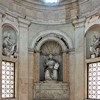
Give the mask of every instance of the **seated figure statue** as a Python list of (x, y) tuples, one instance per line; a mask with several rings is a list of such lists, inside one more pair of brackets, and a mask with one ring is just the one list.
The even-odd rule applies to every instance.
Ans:
[(3, 55), (11, 57), (15, 57), (16, 55), (15, 56), (16, 50), (16, 44), (12, 43), (11, 40), (11, 36), (9, 32), (7, 35), (7, 37), (6, 35), (3, 39), (3, 46), (2, 44), (3, 48)]
[(57, 74), (59, 74), (57, 72), (59, 67), (59, 63), (55, 60), (54, 60), (52, 55), (50, 54), (48, 59), (45, 65), (45, 80), (50, 80), (48, 81), (52, 80), (50, 81), (55, 80), (57, 80), (58, 76)]
[(94, 34), (92, 43), (90, 47), (90, 49), (91, 55), (95, 55), (97, 58), (100, 54), (100, 38), (97, 38)]

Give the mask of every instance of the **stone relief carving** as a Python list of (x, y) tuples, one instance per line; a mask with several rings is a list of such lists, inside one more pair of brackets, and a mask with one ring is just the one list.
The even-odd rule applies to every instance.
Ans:
[(34, 95), (34, 99), (37, 100), (69, 100), (69, 84), (68, 83), (56, 82), (49, 82), (51, 83), (47, 82), (49, 83), (45, 82), (46, 83), (42, 82), (44, 83), (35, 83), (34, 86), (34, 93), (33, 91)]
[(46, 80), (50, 81), (54, 80), (57, 81), (58, 75), (57, 76), (58, 73), (57, 72), (59, 67), (59, 63), (54, 59), (53, 60), (53, 56), (54, 55), (50, 54), (48, 59), (45, 64), (45, 81), (48, 81)]
[[(17, 56), (16, 50), (17, 51), (16, 39), (13, 38), (15, 38), (14, 35), (13, 36), (11, 31), (5, 31), (3, 34), (3, 38), (2, 47), (3, 49), (2, 54), (5, 56), (12, 57), (16, 58)], [(11, 33), (10, 34), (10, 32), (11, 32)]]
[(99, 57), (100, 55), (100, 37), (98, 37), (95, 35), (93, 35), (92, 44), (91, 42), (90, 50), (91, 54), (91, 58)]

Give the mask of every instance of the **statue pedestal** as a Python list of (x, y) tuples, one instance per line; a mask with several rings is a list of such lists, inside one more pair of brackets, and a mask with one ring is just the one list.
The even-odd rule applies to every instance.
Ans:
[(94, 53), (93, 55), (92, 53), (91, 58), (95, 58), (96, 57)]
[(47, 82), (35, 83), (34, 86), (34, 100), (69, 100), (69, 87), (68, 83), (65, 83), (53, 81), (45, 81)]

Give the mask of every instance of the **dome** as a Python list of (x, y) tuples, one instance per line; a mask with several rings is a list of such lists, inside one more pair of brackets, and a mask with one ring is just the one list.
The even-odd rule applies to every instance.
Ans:
[(79, 1), (75, 0), (60, 0), (58, 1), (60, 2), (55, 5), (49, 4), (49, 5), (44, 2), (44, 0), (9, 0), (9, 2), (6, 2), (6, 0), (2, 0), (4, 1), (0, 1), (1, 2), (0, 7), (1, 11), (4, 13), (9, 13), (11, 15), (15, 16), (19, 16), (27, 19), (34, 23), (45, 24), (63, 24), (70, 23), (71, 21), (71, 20), (84, 17), (87, 17), (94, 14), (99, 12), (100, 7), (99, 4), (100, 6), (100, 1), (98, 0), (94, 1), (96, 0), (77, 0)]

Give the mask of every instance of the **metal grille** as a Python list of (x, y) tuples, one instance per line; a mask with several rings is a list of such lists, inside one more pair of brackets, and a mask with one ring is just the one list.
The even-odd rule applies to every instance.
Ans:
[(2, 62), (2, 98), (14, 98), (14, 91), (15, 87), (14, 80), (14, 70), (15, 64), (11, 62), (3, 61)]
[(100, 100), (100, 62), (95, 62), (97, 63), (92, 63), (88, 65), (88, 98), (93, 99), (99, 99)]

